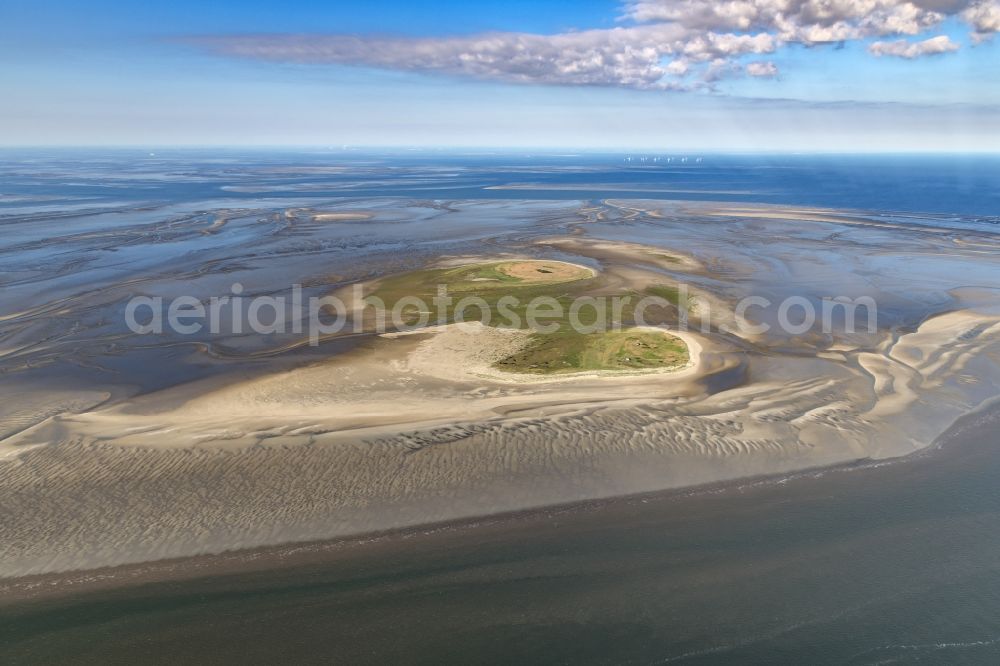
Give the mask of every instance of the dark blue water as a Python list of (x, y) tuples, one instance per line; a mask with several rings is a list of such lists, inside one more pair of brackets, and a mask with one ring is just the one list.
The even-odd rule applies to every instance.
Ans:
[(534, 154), (515, 152), (362, 152), (339, 150), (259, 151), (214, 149), (28, 150), (0, 150), (0, 206), (0, 216), (8, 207), (24, 205), (10, 197), (53, 197), (53, 201), (99, 203), (147, 201), (170, 202), (223, 198), (241, 200), (263, 197), (361, 197), (390, 196), (447, 199), (555, 199), (634, 198), (790, 204), (868, 210), (931, 213), (944, 216), (966, 216), (997, 224), (1000, 213), (1000, 155), (683, 155), (626, 153)]

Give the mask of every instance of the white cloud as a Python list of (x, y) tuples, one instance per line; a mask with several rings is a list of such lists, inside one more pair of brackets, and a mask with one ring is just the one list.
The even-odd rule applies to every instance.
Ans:
[(971, 26), (973, 41), (981, 41), (1000, 31), (1000, 0), (631, 0), (625, 3), (625, 18), (642, 24), (671, 23), (700, 31), (766, 32), (782, 43), (795, 42), (813, 44), (898, 35), (918, 35), (938, 26), (949, 17), (955, 17)]
[(760, 33), (755, 35), (710, 33), (689, 37), (684, 43), (679, 43), (674, 47), (689, 57), (698, 60), (705, 61), (723, 57), (729, 57), (747, 54), (758, 54), (775, 52), (778, 43), (770, 34)]
[(766, 61), (755, 61), (747, 64), (745, 68), (747, 74), (753, 77), (768, 78), (772, 78), (777, 76), (779, 72), (777, 66), (772, 62)]
[(778, 44), (769, 34), (746, 35), (708, 33), (692, 35), (687, 29), (675, 24), (655, 24), (634, 27), (540, 35), (523, 33), (493, 33), (447, 38), (363, 37), (344, 35), (260, 35), (202, 38), (190, 40), (227, 55), (286, 62), (354, 64), (397, 70), (436, 72), (511, 82), (574, 85), (606, 85), (639, 88), (672, 88), (682, 85), (670, 78), (685, 74), (693, 63), (709, 63), (718, 59), (773, 52)]
[(671, 22), (693, 29), (712, 31), (767, 31), (784, 41), (822, 42), (890, 34), (916, 34), (941, 22), (946, 15), (934, 7), (938, 5), (945, 6), (949, 2), (959, 2), (954, 11), (963, 9), (970, 0), (721, 0), (633, 0), (626, 5), (626, 17), (641, 23)]
[[(821, 44), (890, 36), (925, 34), (950, 16), (969, 24), (974, 41), (980, 41), (1000, 30), (1000, 0), (627, 0), (623, 6), (623, 25), (617, 28), (567, 32), (552, 35), (500, 32), (463, 36), (424, 38), (345, 35), (256, 35), (205, 37), (188, 40), (225, 55), (287, 62), (347, 64), (405, 71), (432, 72), (514, 83), (568, 85), (616, 86), (643, 89), (687, 89), (709, 86), (717, 79), (737, 73), (761, 77), (775, 76), (777, 68), (770, 62), (744, 62), (747, 56), (770, 54), (790, 43)], [(944, 36), (918, 41), (876, 41), (869, 49), (872, 54), (912, 58), (957, 50), (959, 46)]]
[(899, 40), (888, 42), (875, 42), (869, 46), (869, 52), (877, 56), (891, 56), (910, 59), (928, 55), (935, 55), (957, 51), (959, 46), (950, 40), (948, 36), (943, 35), (918, 42), (911, 42), (904, 40)]
[(207, 40), (210, 47), (225, 54), (288, 62), (353, 64), (400, 70), (437, 72), (513, 82), (588, 85), (615, 85), (642, 88), (657, 87), (668, 72), (660, 63), (661, 57), (672, 52), (669, 45), (682, 37), (684, 31), (677, 26), (660, 25), (567, 33), (548, 36), (522, 33), (489, 33), (471, 36), (440, 38), (364, 37), (341, 35), (273, 35), (223, 37)]
[(1000, 32), (1000, 3), (996, 0), (985, 0), (971, 5), (962, 12), (961, 17), (974, 28), (973, 38), (976, 42), (991, 38), (994, 33)]
[(672, 61), (667, 64), (665, 68), (668, 73), (674, 76), (683, 76), (689, 72), (691, 64), (686, 60), (681, 58)]

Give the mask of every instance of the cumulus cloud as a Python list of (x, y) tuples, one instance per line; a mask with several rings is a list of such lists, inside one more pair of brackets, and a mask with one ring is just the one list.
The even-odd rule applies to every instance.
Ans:
[(961, 12), (961, 18), (973, 27), (973, 39), (978, 42), (989, 38), (994, 34), (1000, 31), (1000, 4), (997, 0), (976, 2)]
[(927, 55), (935, 55), (957, 51), (959, 47), (948, 36), (943, 35), (914, 43), (904, 40), (899, 40), (887, 42), (877, 41), (870, 45), (869, 52), (877, 56), (890, 56), (911, 59)]
[[(641, 23), (660, 22), (676, 23), (691, 29), (711, 31), (767, 31), (782, 41), (817, 43), (891, 34), (916, 34), (941, 22), (946, 15), (927, 2), (903, 0), (724, 0), (717, 2), (709, 0), (634, 0), (626, 5), (626, 17)], [(930, 2), (946, 2), (951, 0), (930, 0)], [(966, 6), (964, 2), (956, 10)]]
[(747, 74), (752, 77), (771, 78), (775, 77), (779, 74), (777, 66), (773, 62), (765, 61), (755, 61), (747, 64), (745, 68)]
[[(426, 38), (344, 35), (253, 35), (206, 37), (188, 40), (223, 55), (287, 62), (344, 64), (405, 71), (440, 73), (502, 82), (568, 85), (616, 86), (643, 89), (687, 89), (711, 86), (717, 79), (738, 74), (767, 78), (776, 76), (777, 69), (772, 62), (745, 60), (774, 52), (793, 42), (811, 45), (896, 36), (918, 36), (952, 16), (970, 25), (973, 41), (982, 41), (1000, 30), (1000, 0), (627, 0), (623, 5), (621, 27), (549, 35), (500, 32), (461, 36)], [(876, 41), (869, 49), (872, 54), (913, 58), (956, 50), (959, 46), (943, 35), (922, 41)]]

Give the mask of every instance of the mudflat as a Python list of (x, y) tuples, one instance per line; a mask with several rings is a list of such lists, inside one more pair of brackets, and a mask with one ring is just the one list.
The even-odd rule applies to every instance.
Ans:
[[(516, 203), (453, 202), (447, 206), (352, 202), (346, 214), (369, 210), (367, 220), (331, 219), (321, 224), (300, 207), (258, 213), (225, 212), (226, 224), (205, 235), (221, 214), (186, 217), (192, 244), (247, 243), (261, 265), (237, 273), (246, 295), (273, 292), (275, 280), (298, 280), (324, 295), (362, 284), (381, 297), (432, 295), (443, 274), (458, 294), (491, 300), (510, 289), (526, 297), (651, 297), (690, 306), (685, 327), (670, 308), (652, 309), (652, 329), (637, 328), (628, 305), (621, 311), (623, 330), (590, 348), (573, 331), (550, 353), (529, 328), (454, 321), (454, 311), (418, 330), (378, 332), (367, 327), (331, 336), (314, 349), (293, 333), (265, 340), (236, 334), (194, 339), (135, 339), (107, 326), (112, 305), (135, 286), (114, 281), (90, 294), (31, 306), (28, 290), (6, 316), (16, 329), (4, 340), (7, 363), (19, 363), (19, 388), (3, 406), (0, 540), (9, 545), (0, 561), (0, 576), (19, 576), (328, 538), (576, 501), (604, 498), (907, 454), (924, 448), (953, 420), (998, 393), (1000, 316), (995, 308), (999, 247), (993, 235), (926, 224), (918, 228), (850, 211), (730, 210), (707, 204), (654, 202)], [(874, 328), (786, 331), (776, 324), (774, 310), (756, 306), (753, 321), (772, 327), (747, 333), (735, 325), (739, 299), (756, 294), (776, 304), (792, 294), (820, 302), (842, 294), (875, 296), (880, 308)], [(142, 288), (169, 290), (179, 276), (204, 275), (206, 295), (233, 284), (233, 245), (178, 259), (171, 272)], [(440, 245), (414, 256), (350, 246), (360, 222), (375, 234), (398, 233), (408, 214), (422, 223), (406, 232)], [(335, 266), (301, 266), (303, 236), (345, 247)], [(76, 340), (40, 335), (67, 311), (82, 322)], [(77, 382), (45, 360), (73, 358), (101, 381)], [(287, 235), (260, 236), (268, 224), (294, 230)]]

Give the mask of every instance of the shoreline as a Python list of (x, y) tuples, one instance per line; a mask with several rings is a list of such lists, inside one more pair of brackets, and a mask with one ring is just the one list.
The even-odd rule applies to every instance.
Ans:
[(260, 574), (269, 571), (289, 571), (305, 567), (326, 565), (363, 556), (397, 552), (418, 543), (451, 538), (466, 539), (482, 533), (495, 534), (536, 528), (541, 524), (561, 519), (583, 519), (587, 516), (651, 504), (668, 506), (674, 502), (704, 498), (726, 501), (750, 492), (840, 475), (903, 467), (953, 453), (960, 456), (967, 428), (979, 426), (980, 416), (1000, 420), (1000, 400), (999, 396), (986, 401), (958, 417), (930, 443), (909, 453), (885, 459), (865, 458), (785, 473), (762, 474), (681, 487), (549, 505), (341, 536), (335, 538), (300, 541), (115, 565), (0, 578), (0, 609), (102, 593), (111, 593), (164, 583), (181, 583), (210, 578)]
[[(964, 417), (937, 445), (901, 459), (818, 470), (789, 477), (678, 493), (645, 495), (467, 523), (379, 536), (359, 544), (315, 544), (168, 562), (142, 569), (105, 570), (69, 590), (39, 577), (33, 594), (0, 604), (0, 659), (16, 663), (190, 662), (245, 663), (248, 658), (278, 664), (296, 645), (352, 663), (402, 663), (418, 653), (434, 663), (449, 655), (472, 659), (485, 653), (498, 662), (649, 663), (728, 660), (746, 664), (777, 655), (809, 655), (819, 649), (836, 663), (906, 661), (925, 654), (933, 661), (993, 663), (998, 652), (989, 620), (1000, 593), (995, 577), (998, 536), (993, 528), (1000, 504), (994, 485), (1000, 466), (994, 440), (1000, 407)], [(541, 626), (538, 632), (524, 632), (525, 622)]]
[[(16, 603), (96, 591), (101, 591), (154, 583), (197, 579), (205, 575), (225, 575), (235, 573), (250, 573), (278, 568), (293, 568), (366, 547), (401, 546), (406, 541), (452, 533), (466, 533), (481, 528), (516, 528), (522, 522), (533, 522), (558, 516), (588, 513), (612, 507), (698, 496), (736, 494), (751, 488), (779, 485), (795, 479), (896, 465), (936, 451), (938, 447), (931, 445), (897, 457), (878, 460), (865, 458), (821, 467), (800, 469), (787, 473), (764, 474), (632, 494), (576, 501), (360, 533), (325, 539), (299, 541), (115, 565), (0, 578), (0, 608)], [(65, 585), (75, 586), (70, 590), (65, 589)]]
[[(486, 380), (495, 383), (523, 386), (537, 384), (569, 383), (584, 379), (625, 380), (654, 375), (678, 379), (694, 377), (700, 372), (703, 346), (696, 336), (686, 331), (678, 331), (666, 326), (629, 326), (621, 329), (662, 333), (680, 339), (687, 347), (688, 359), (683, 365), (646, 369), (622, 370), (586, 370), (573, 372), (538, 374), (508, 371), (492, 366), (495, 360), (520, 349), (533, 332), (522, 329), (502, 329), (486, 326), (479, 322), (464, 322), (422, 328), (412, 331), (380, 334), (383, 339), (398, 339), (413, 335), (432, 335), (431, 339), (424, 341), (404, 362), (406, 367), (431, 376), (454, 381)], [(440, 347), (446, 347), (451, 358), (444, 358)], [(487, 337), (489, 345), (474, 345)]]

